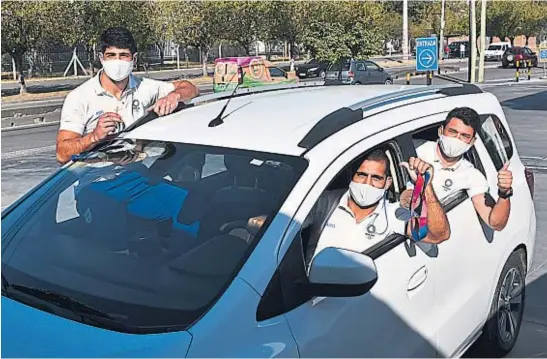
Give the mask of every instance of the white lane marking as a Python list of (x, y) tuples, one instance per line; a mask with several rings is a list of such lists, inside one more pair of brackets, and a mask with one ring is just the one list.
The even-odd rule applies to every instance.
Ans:
[(56, 145), (48, 145), (50, 146), (46, 146), (35, 148), (27, 149), (15, 151), (4, 153), (2, 153), (1, 158), (2, 160), (15, 158), (20, 157), (30, 156), (45, 152), (51, 151), (55, 151), (56, 147)]

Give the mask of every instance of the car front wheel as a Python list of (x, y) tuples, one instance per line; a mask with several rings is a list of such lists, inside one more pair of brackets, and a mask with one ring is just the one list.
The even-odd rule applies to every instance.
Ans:
[(390, 79), (386, 79), (384, 83), (386, 85), (392, 85), (393, 83), (394, 82)]
[(525, 301), (525, 286), (526, 268), (524, 250), (519, 250), (512, 253), (505, 265), (501, 273), (494, 295), (488, 317), (481, 336), (471, 350), (473, 355), (477, 354), (481, 357), (490, 357), (499, 358), (503, 357), (512, 350), (517, 340), (520, 330), (523, 317)]

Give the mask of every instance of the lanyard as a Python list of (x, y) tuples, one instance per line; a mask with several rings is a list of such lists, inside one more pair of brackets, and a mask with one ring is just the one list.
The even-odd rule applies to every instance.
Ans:
[(426, 237), (428, 231), (427, 220), (427, 203), (425, 194), (425, 190), (430, 180), (430, 174), (426, 171), (425, 176), (418, 173), (415, 187), (414, 187), (411, 199), (410, 212), (411, 219), (410, 220), (410, 227), (413, 241), (419, 241)]

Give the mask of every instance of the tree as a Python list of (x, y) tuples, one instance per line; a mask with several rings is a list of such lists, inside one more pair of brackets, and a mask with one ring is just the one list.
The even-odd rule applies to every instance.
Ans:
[(24, 79), (23, 62), (23, 57), (29, 50), (34, 49), (39, 41), (53, 37), (54, 30), (56, 24), (54, 20), (55, 8), (56, 4), (53, 2), (34, 2), (2, 1), (1, 6), (2, 32), (1, 30), (1, 49), (2, 53), (8, 53), (13, 59), (15, 63), (20, 87), (20, 93), (26, 93), (26, 87)]
[(341, 1), (343, 2), (314, 2), (309, 10), (309, 18), (304, 31), (303, 40), (304, 44), (315, 52), (318, 59), (336, 62), (344, 58), (366, 58), (378, 52), (381, 46), (381, 32), (376, 24), (380, 21), (382, 14), (382, 7), (381, 3), (365, 2)]
[(519, 8), (518, 12), (520, 16), (521, 20), (520, 27), (520, 31), (526, 38), (526, 45), (528, 45), (529, 38), (533, 36), (538, 36), (543, 29), (544, 32), (547, 27), (547, 3), (538, 1), (529, 1), (527, 2), (523, 2)]
[(226, 11), (227, 20), (225, 24), (225, 39), (233, 42), (241, 46), (244, 50), (246, 55), (250, 55), (252, 44), (258, 40), (261, 28), (262, 15), (261, 10), (265, 4), (255, 1), (241, 0), (243, 1), (227, 2), (222, 3), (225, 13)]
[(520, 6), (522, 6), (521, 2), (492, 1), (487, 3), (487, 36), (498, 36), (502, 41), (509, 37), (512, 45), (514, 45), (514, 40), (517, 35), (517, 33), (521, 26)]
[(160, 66), (163, 66), (164, 62), (165, 44), (166, 46), (167, 41), (173, 39), (176, 19), (175, 18), (179, 4), (180, 3), (168, 1), (148, 1), (143, 8), (145, 10), (147, 22), (149, 25), (150, 37), (158, 48), (160, 53)]
[(179, 43), (183, 43), (197, 47), (201, 49), (203, 76), (207, 76), (207, 60), (211, 49), (214, 44), (225, 37), (225, 29), (228, 19), (225, 9), (226, 4), (222, 2), (211, 1), (195, 2), (186, 1), (182, 2), (178, 2), (174, 25), (174, 39)]

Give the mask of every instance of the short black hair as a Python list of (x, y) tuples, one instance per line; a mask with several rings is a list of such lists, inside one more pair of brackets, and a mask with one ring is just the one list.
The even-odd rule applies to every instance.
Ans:
[(100, 41), (100, 49), (103, 55), (108, 47), (115, 47), (121, 49), (128, 49), (133, 54), (137, 53), (137, 48), (136, 43), (131, 32), (127, 29), (123, 27), (111, 27), (106, 30), (101, 34)]
[(363, 162), (367, 160), (372, 161), (384, 162), (386, 167), (386, 173), (385, 171), (386, 176), (390, 177), (391, 175), (390, 169), (391, 167), (391, 163), (389, 158), (383, 150), (379, 149), (376, 149), (372, 151), (365, 154), (361, 157), (360, 158), (355, 165), (355, 167), (353, 173), (357, 172), (357, 171)]
[(456, 118), (460, 120), (467, 126), (472, 127), (474, 131), (474, 135), (479, 131), (480, 127), (480, 117), (478, 113), (474, 110), (468, 107), (458, 107), (450, 111), (447, 116), (443, 125), (445, 128), (449, 122), (452, 118)]

